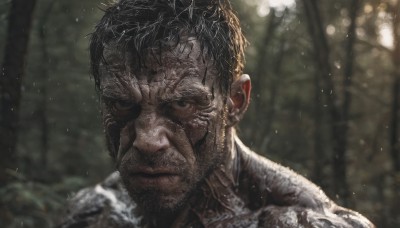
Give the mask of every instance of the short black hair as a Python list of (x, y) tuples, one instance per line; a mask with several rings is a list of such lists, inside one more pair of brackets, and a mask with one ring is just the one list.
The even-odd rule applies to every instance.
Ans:
[(219, 73), (219, 79), (221, 88), (223, 92), (227, 92), (232, 81), (236, 79), (242, 73), (244, 65), (244, 49), (246, 42), (240, 26), (239, 21), (233, 11), (229, 0), (121, 0), (112, 4), (106, 9), (104, 15), (97, 25), (91, 36), (90, 48), (91, 66), (92, 73), (94, 77), (97, 89), (100, 89), (100, 64), (106, 64), (103, 56), (104, 48), (111, 43), (115, 44), (119, 47), (124, 47), (128, 50), (133, 52), (142, 60), (148, 48), (155, 47), (170, 41), (174, 41), (178, 42), (182, 33), (194, 35), (200, 43), (202, 50), (206, 49), (208, 54), (214, 61), (215, 66)]

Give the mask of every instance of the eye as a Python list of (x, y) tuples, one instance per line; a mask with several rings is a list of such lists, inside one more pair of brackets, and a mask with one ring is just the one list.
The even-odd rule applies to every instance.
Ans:
[(123, 112), (131, 110), (136, 106), (136, 104), (128, 101), (115, 101), (115, 104), (114, 102), (113, 106), (116, 111), (119, 111)]
[(184, 111), (189, 109), (192, 108), (192, 104), (186, 101), (182, 101), (182, 100), (180, 101), (176, 101), (171, 103), (171, 107), (176, 110)]
[(180, 101), (175, 101), (170, 103), (169, 106), (170, 114), (171, 114), (176, 117), (183, 118), (185, 118), (191, 116), (195, 111), (195, 107), (193, 103), (188, 101), (182, 100), (178, 100)]

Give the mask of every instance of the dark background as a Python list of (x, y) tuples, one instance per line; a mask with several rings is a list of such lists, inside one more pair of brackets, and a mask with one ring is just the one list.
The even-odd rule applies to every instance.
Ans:
[[(400, 0), (269, 0), (232, 0), (250, 44), (247, 50), (246, 72), (253, 78), (252, 106), (238, 128), (239, 135), (249, 147), (271, 159), (291, 168), (317, 183), (332, 199), (365, 215), (379, 227), (400, 227), (400, 149), (399, 145), (400, 71)], [(88, 35), (101, 16), (104, 5), (98, 0), (0, 0), (0, 108), (0, 227), (51, 227), (73, 193), (81, 188), (98, 182), (113, 170), (105, 145), (101, 124), (98, 99), (89, 71), (88, 52)]]

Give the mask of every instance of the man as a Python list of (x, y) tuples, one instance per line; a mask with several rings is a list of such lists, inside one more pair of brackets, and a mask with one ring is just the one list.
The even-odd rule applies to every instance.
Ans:
[(242, 144), (235, 134), (234, 127), (244, 115), (249, 103), (251, 86), (249, 76), (242, 73), (245, 40), (236, 17), (227, 1), (223, 0), (122, 0), (108, 8), (92, 36), (90, 48), (93, 74), (101, 97), (104, 126), (109, 150), (118, 170), (102, 183), (79, 192), (71, 202), (69, 213), (60, 227), (374, 227), (369, 221), (356, 212), (337, 206), (315, 185), (292, 171), (255, 154)]

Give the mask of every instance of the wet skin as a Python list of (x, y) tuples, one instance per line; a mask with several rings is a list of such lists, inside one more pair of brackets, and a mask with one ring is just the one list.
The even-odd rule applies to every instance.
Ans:
[(140, 207), (149, 212), (179, 209), (206, 175), (224, 160), (229, 153), (226, 147), (227, 115), (225, 98), (218, 89), (217, 72), (211, 61), (206, 57), (196, 39), (190, 39), (176, 47), (164, 50), (153, 49), (145, 60), (145, 67), (138, 68), (135, 60), (131, 55), (126, 53), (122, 54), (111, 48), (105, 51), (105, 57), (108, 64), (103, 70), (101, 81), (101, 94), (103, 102), (103, 116), (109, 149), (114, 157), (123, 182), (131, 196)]
[[(144, 67), (138, 68), (136, 59), (130, 54), (118, 52), (112, 45), (103, 53), (108, 64), (102, 67), (101, 86), (101, 93), (103, 105), (103, 117), (108, 146), (120, 175), (114, 175), (103, 183), (79, 193), (71, 205), (71, 213), (62, 227), (76, 227), (76, 224), (86, 224), (90, 227), (291, 227), (374, 227), (370, 222), (358, 213), (338, 206), (327, 197), (317, 186), (290, 170), (254, 153), (244, 146), (236, 136), (234, 126), (242, 117), (248, 107), (251, 87), (249, 77), (245, 74), (233, 80), (228, 94), (224, 95), (220, 90), (217, 72), (212, 61), (202, 52), (198, 43), (194, 38), (190, 38), (172, 48), (160, 50), (156, 48), (149, 51)], [(121, 189), (120, 180), (133, 202), (128, 201), (125, 190)]]

